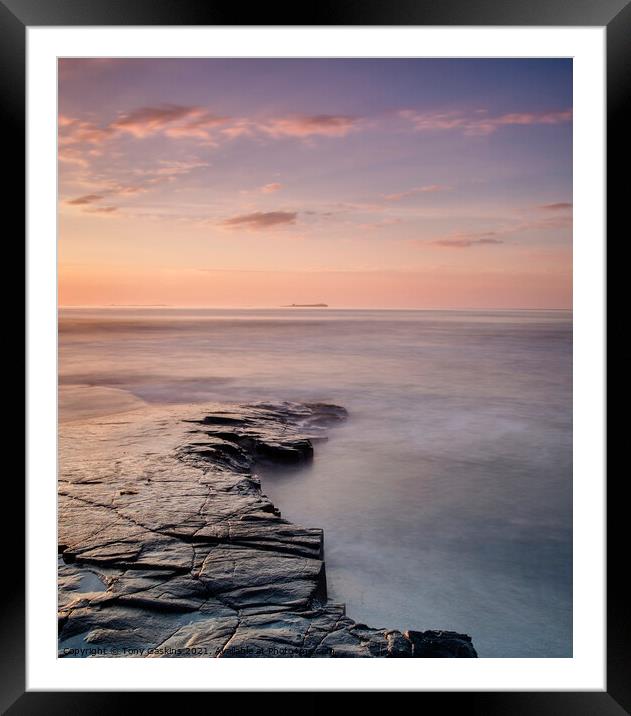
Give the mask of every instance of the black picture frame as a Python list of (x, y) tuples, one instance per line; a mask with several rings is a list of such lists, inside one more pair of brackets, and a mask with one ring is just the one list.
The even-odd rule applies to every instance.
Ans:
[[(292, 9), (261, 4), (245, 8), (232, 3), (183, 0), (0, 0), (0, 104), (5, 132), (5, 151), (12, 153), (11, 178), (5, 189), (5, 210), (13, 213), (14, 236), (24, 227), (24, 185), (26, 28), (31, 26), (132, 25), (332, 25), (533, 26), (606, 26), (607, 66), (607, 205), (608, 227), (622, 225), (621, 214), (626, 205), (622, 195), (629, 182), (617, 179), (628, 175), (629, 138), (624, 106), (630, 95), (631, 63), (631, 0), (407, 0), (394, 0), (388, 3), (371, 0), (326, 0)], [(622, 480), (610, 480), (607, 491), (607, 659), (606, 692), (450, 692), (413, 694), (423, 709), (431, 699), (474, 714), (617, 715), (631, 712), (631, 670), (629, 630), (624, 585), (625, 503)], [(18, 508), (21, 492), (17, 491), (4, 516), (12, 543), (5, 548), (6, 573), (2, 593), (0, 668), (0, 707), (5, 714), (105, 713), (145, 710), (147, 693), (45, 692), (25, 691), (25, 552), (17, 546), (24, 532), (23, 511)], [(291, 704), (280, 705), (274, 694), (239, 694), (239, 708), (244, 706), (242, 699), (251, 700), (252, 708), (293, 708), (309, 712), (322, 709), (323, 694), (286, 694)], [(182, 708), (182, 694), (160, 693), (160, 710)], [(219, 694), (211, 696), (216, 709)]]

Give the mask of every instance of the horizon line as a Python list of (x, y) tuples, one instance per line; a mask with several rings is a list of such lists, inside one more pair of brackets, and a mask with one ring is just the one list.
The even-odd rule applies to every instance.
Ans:
[(58, 304), (57, 309), (75, 308), (79, 309), (96, 308), (130, 308), (179, 309), (214, 309), (241, 310), (245, 309), (254, 310), (287, 309), (299, 309), (317, 311), (354, 310), (395, 311), (522, 311), (572, 311), (574, 307), (531, 307), (525, 306), (505, 307), (483, 306), (476, 307), (472, 306), (464, 307), (411, 307), (407, 306), (397, 307), (349, 306), (302, 306), (280, 305), (194, 305), (164, 304)]

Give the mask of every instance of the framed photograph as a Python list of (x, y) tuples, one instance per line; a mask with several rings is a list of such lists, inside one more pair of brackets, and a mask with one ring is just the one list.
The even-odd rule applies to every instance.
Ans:
[(417, 691), (425, 698), (453, 699), (480, 713), (627, 713), (631, 705), (619, 569), (604, 570), (622, 540), (619, 487), (605, 482), (605, 227), (622, 205), (622, 185), (605, 179), (625, 155), (626, 131), (615, 123), (628, 89), (630, 7), (626, 0), (576, 3), (415, 3), (318, 6), (308, 18), (244, 13), (186, 2), (90, 3), (1, 0), (3, 96), (18, 169), (8, 204), (22, 221), (21, 138), (25, 139), (27, 347), (25, 551), (13, 549), (3, 626), (2, 705), (10, 714), (113, 710), (140, 691)]

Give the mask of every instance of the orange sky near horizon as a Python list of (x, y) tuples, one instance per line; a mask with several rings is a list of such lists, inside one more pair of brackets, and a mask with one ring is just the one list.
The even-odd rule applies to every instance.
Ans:
[[(544, 277), (538, 272), (476, 272), (467, 276), (455, 271), (287, 271), (240, 271), (181, 269), (164, 268), (160, 269), (125, 268), (116, 270), (92, 267), (88, 269), (70, 266), (59, 270), (59, 306), (160, 305), (191, 307), (270, 307), (296, 303), (306, 304), (324, 302), (333, 307), (351, 308), (569, 308), (567, 298), (571, 293), (571, 274), (561, 269)], [(489, 303), (489, 292), (493, 297), (493, 303)]]
[(146, 305), (251, 307), (323, 302), (333, 307), (400, 308), (572, 308), (572, 183), (571, 60), (60, 60), (59, 109), (59, 239), (58, 298), (60, 306)]

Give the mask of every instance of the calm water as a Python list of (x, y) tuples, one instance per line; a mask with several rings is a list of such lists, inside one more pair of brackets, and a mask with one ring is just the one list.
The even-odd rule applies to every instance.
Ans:
[(558, 311), (380, 311), (296, 309), (261, 310), (113, 309), (63, 309), (60, 321), (60, 400), (63, 420), (149, 403), (269, 400), (319, 400), (345, 405), (350, 415), (347, 423), (331, 431), (329, 442), (318, 445), (312, 467), (263, 475), (263, 488), (289, 520), (324, 529), (330, 597), (347, 603), (349, 616), (374, 626), (453, 629), (471, 634), (481, 657), (571, 657), (572, 337), (571, 313)]

